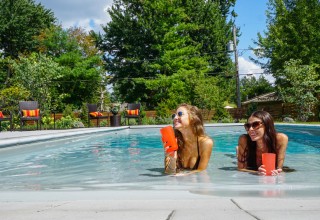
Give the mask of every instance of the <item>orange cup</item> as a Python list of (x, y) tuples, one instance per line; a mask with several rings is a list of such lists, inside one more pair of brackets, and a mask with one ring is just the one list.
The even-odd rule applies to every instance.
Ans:
[(262, 163), (265, 167), (266, 171), (266, 175), (269, 176), (271, 175), (271, 171), (274, 170), (275, 170), (275, 164), (276, 154), (274, 153), (263, 153), (262, 156)]
[(167, 126), (165, 127), (160, 129), (160, 132), (162, 136), (162, 142), (164, 143), (164, 147), (170, 147), (166, 149), (166, 151), (167, 153), (172, 152), (178, 149), (178, 147), (176, 139), (173, 128), (172, 126)]

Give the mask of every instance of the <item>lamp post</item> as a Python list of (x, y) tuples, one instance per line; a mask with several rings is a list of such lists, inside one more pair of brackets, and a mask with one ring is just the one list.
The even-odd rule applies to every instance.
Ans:
[(236, 77), (236, 88), (237, 104), (237, 108), (241, 108), (241, 104), (240, 87), (240, 79), (239, 74), (238, 57), (237, 43), (236, 28), (234, 24), (233, 29), (233, 50), (235, 58)]

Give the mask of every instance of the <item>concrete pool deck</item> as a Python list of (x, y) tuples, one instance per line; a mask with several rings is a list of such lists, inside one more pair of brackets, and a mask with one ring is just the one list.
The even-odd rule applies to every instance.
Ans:
[[(278, 197), (257, 197), (243, 196), (232, 197), (195, 194), (185, 190), (129, 190), (124, 190), (66, 191), (0, 191), (0, 220), (30, 219), (34, 220), (41, 219), (121, 219), (163, 220), (214, 219), (235, 219), (239, 220), (246, 219), (320, 219), (320, 197), (316, 196), (304, 197), (292, 197), (288, 198)], [(26, 143), (70, 136), (109, 131), (116, 129), (121, 129), (127, 127), (119, 127), (115, 128), (91, 128), (68, 130), (56, 130), (0, 132), (0, 148), (8, 146), (15, 146)]]

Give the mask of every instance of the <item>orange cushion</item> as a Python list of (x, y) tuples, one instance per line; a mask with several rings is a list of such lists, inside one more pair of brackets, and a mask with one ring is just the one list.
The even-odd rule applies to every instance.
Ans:
[(4, 116), (1, 110), (0, 112), (0, 118), (4, 118)]
[(139, 109), (134, 109), (136, 110), (127, 110), (127, 115), (139, 115)]
[(39, 115), (39, 109), (34, 109), (36, 110), (22, 110), (23, 116), (24, 117), (38, 117)]
[(90, 112), (90, 114), (92, 117), (96, 117), (103, 116), (103, 114), (99, 112)]

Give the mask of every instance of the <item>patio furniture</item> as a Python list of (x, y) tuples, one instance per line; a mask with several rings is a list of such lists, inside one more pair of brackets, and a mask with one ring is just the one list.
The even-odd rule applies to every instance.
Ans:
[(41, 129), (41, 115), (38, 103), (37, 101), (20, 101), (19, 104), (19, 108), (20, 126), (20, 130), (22, 130), (24, 124), (28, 121), (33, 121), (37, 123), (37, 131), (39, 128), (39, 123), (40, 125), (40, 131)]
[(124, 118), (125, 120), (125, 125), (126, 123), (126, 117), (128, 121), (128, 125), (129, 125), (129, 121), (131, 118), (138, 119), (138, 122), (140, 126), (141, 124), (141, 114), (140, 114), (141, 112), (140, 107), (141, 109), (141, 104), (139, 103), (128, 103), (127, 108), (125, 112)]
[(10, 125), (10, 131), (14, 130), (13, 129), (12, 117), (12, 113), (7, 111), (0, 111), (0, 133), (2, 130), (1, 122), (4, 121), (9, 121)]
[(110, 121), (109, 119), (109, 115), (103, 115), (99, 110), (98, 112), (98, 108), (96, 104), (87, 104), (88, 112), (88, 127), (90, 127), (90, 121), (93, 120), (97, 120), (97, 126), (100, 127), (100, 125), (99, 120), (103, 119), (107, 119), (108, 123)]

